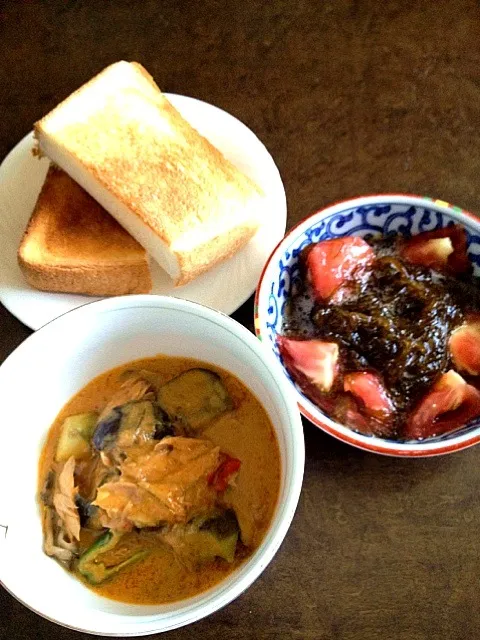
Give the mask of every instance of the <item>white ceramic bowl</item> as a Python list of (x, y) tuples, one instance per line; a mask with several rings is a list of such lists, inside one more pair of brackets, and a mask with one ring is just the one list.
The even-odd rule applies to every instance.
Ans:
[[(281, 333), (286, 301), (299, 282), (298, 255), (301, 249), (312, 242), (351, 235), (364, 237), (396, 234), (411, 235), (444, 227), (453, 223), (460, 224), (466, 229), (468, 237), (468, 253), (474, 267), (474, 274), (480, 277), (480, 219), (472, 214), (445, 202), (424, 197), (405, 195), (388, 194), (362, 197), (337, 203), (313, 213), (289, 231), (270, 256), (257, 287), (255, 303), (255, 330), (257, 335), (284, 366), (276, 342), (277, 335)], [(423, 441), (402, 442), (363, 435), (331, 419), (304, 395), (284, 368), (284, 373), (295, 390), (300, 411), (314, 424), (342, 441), (368, 451), (394, 456), (423, 457), (454, 452), (480, 442), (480, 418), (460, 430)]]
[[(95, 634), (118, 636), (144, 635), (169, 630), (198, 620), (226, 605), (246, 589), (260, 574), (276, 553), (289, 527), (299, 498), (304, 468), (304, 444), (302, 427), (294, 396), (276, 360), (250, 332), (230, 318), (200, 305), (178, 299), (155, 296), (128, 296), (91, 303), (64, 315), (40, 329), (21, 344), (0, 367), (0, 386), (2, 413), (2, 434), (0, 448), (0, 526), (0, 580), (4, 587), (25, 605), (46, 618), (68, 627)], [(267, 411), (274, 425), (280, 448), (282, 469), (280, 496), (271, 525), (263, 542), (249, 560), (220, 584), (199, 596), (170, 605), (146, 606), (122, 604), (97, 596), (43, 553), (41, 525), (36, 497), (38, 460), (48, 429), (58, 412), (68, 399), (94, 377), (106, 370), (137, 358), (153, 356), (159, 353), (177, 356), (190, 356), (218, 365), (233, 373), (255, 393)]]

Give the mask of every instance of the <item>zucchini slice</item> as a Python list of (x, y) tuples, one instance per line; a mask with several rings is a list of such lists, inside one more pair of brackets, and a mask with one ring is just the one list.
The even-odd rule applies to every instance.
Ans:
[(114, 532), (109, 530), (94, 542), (80, 557), (78, 563), (78, 570), (83, 577), (92, 585), (99, 585), (111, 578), (128, 566), (139, 561), (148, 554), (148, 550), (142, 550), (135, 553), (125, 560), (116, 565), (108, 566), (102, 561), (102, 556), (107, 552), (112, 550), (119, 542), (123, 534)]

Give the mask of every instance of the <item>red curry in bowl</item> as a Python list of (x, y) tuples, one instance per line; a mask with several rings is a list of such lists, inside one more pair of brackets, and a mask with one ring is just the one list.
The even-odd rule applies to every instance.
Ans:
[(44, 538), (43, 550), (99, 595), (134, 604), (156, 604), (174, 602), (197, 595), (226, 578), (255, 552), (261, 543), (272, 519), (280, 488), (280, 454), (273, 426), (264, 408), (251, 391), (232, 374), (210, 364), (191, 359), (160, 355), (124, 364), (93, 379), (66, 404), (51, 427), (40, 459), (39, 492)]
[(282, 335), (277, 340), (284, 364), (303, 393), (333, 419), (363, 434), (398, 440), (422, 440), (460, 428), (480, 414), (480, 294), (467, 253), (467, 235), (462, 227), (454, 225), (436, 231), (423, 233), (413, 237), (393, 236), (366, 241), (359, 237), (344, 237), (312, 243), (303, 249), (299, 257), (302, 283), (287, 305)]

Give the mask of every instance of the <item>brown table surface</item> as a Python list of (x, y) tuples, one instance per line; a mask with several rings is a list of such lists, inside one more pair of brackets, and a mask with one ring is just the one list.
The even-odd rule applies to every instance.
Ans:
[[(202, 2), (109, 0), (36, 2), (19, 0), (0, 3), (0, 154), (1, 158), (30, 130), (33, 122), (104, 66), (122, 58), (142, 61), (164, 90), (196, 97), (228, 110), (254, 130), (270, 150), (282, 173), (288, 198), (288, 226), (322, 205), (355, 195), (379, 192), (408, 192), (434, 196), (480, 212), (480, 7), (474, 0), (281, 0), (258, 2), (206, 0)], [(349, 448), (305, 422), (306, 460), (304, 487), (292, 528), (273, 562), (249, 590), (229, 606), (195, 625), (167, 634), (171, 640), (197, 636), (203, 639), (287, 638), (360, 640), (386, 639), (405, 640), (480, 638), (480, 609), (478, 604), (480, 447), (439, 459), (407, 460), (384, 458)], [(73, 638), (79, 636), (39, 618), (0, 588), (0, 639)], [(4, 358), (31, 332), (1, 307), (0, 312), (0, 359)], [(252, 329), (252, 300), (234, 315)]]

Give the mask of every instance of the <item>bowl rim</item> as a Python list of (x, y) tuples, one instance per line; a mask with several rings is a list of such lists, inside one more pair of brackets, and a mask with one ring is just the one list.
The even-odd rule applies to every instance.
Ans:
[[(148, 308), (187, 310), (203, 318), (220, 320), (221, 324), (234, 335), (245, 342), (269, 371), (273, 383), (277, 386), (284, 405), (284, 421), (288, 426), (291, 436), (292, 449), (289, 453), (290, 462), (285, 465), (285, 498), (277, 502), (275, 514), (264, 539), (255, 551), (256, 557), (249, 568), (242, 571), (226, 587), (221, 581), (210, 589), (191, 598), (166, 605), (169, 609), (168, 615), (177, 603), (183, 610), (174, 612), (175, 618), (163, 626), (161, 622), (164, 613), (158, 612), (136, 618), (123, 613), (117, 616), (121, 618), (115, 626), (116, 630), (110, 632), (72, 625), (45, 614), (13, 591), (0, 579), (0, 585), (19, 602), (38, 615), (60, 626), (92, 635), (134, 637), (154, 634), (172, 630), (201, 620), (221, 609), (237, 598), (256, 581), (276, 555), (289, 529), (297, 508), (303, 481), (305, 452), (302, 422), (295, 401), (295, 397), (276, 358), (263, 347), (251, 331), (226, 314), (201, 304), (176, 297), (146, 294), (111, 297), (87, 302), (82, 306), (69, 310), (44, 325), (21, 342), (0, 365), (0, 369), (13, 358), (16, 350), (28, 348), (28, 343), (38, 339), (38, 334), (51, 325), (66, 322), (65, 316), (79, 316), (126, 309)], [(192, 599), (206, 597), (206, 602), (191, 602)]]
[[(317, 427), (341, 441), (365, 451), (393, 457), (426, 458), (456, 452), (470, 447), (480, 442), (480, 426), (474, 430), (478, 433), (454, 436), (446, 443), (438, 442), (406, 443), (384, 440), (376, 436), (367, 436), (358, 433), (323, 415), (313, 403), (303, 396), (294, 384), (287, 378), (297, 397), (297, 403), (301, 414)], [(288, 230), (284, 237), (275, 247), (264, 266), (255, 292), (254, 303), (254, 324), (255, 334), (263, 342), (265, 337), (262, 331), (263, 323), (261, 319), (262, 312), (261, 299), (265, 285), (265, 278), (272, 262), (282, 248), (289, 243), (301, 227), (306, 226), (308, 222), (315, 218), (321, 219), (327, 215), (343, 209), (372, 204), (390, 203), (429, 207), (438, 211), (461, 219), (463, 215), (478, 227), (480, 233), (480, 218), (469, 211), (440, 199), (412, 194), (391, 192), (376, 194), (362, 195), (335, 201), (309, 214)]]

